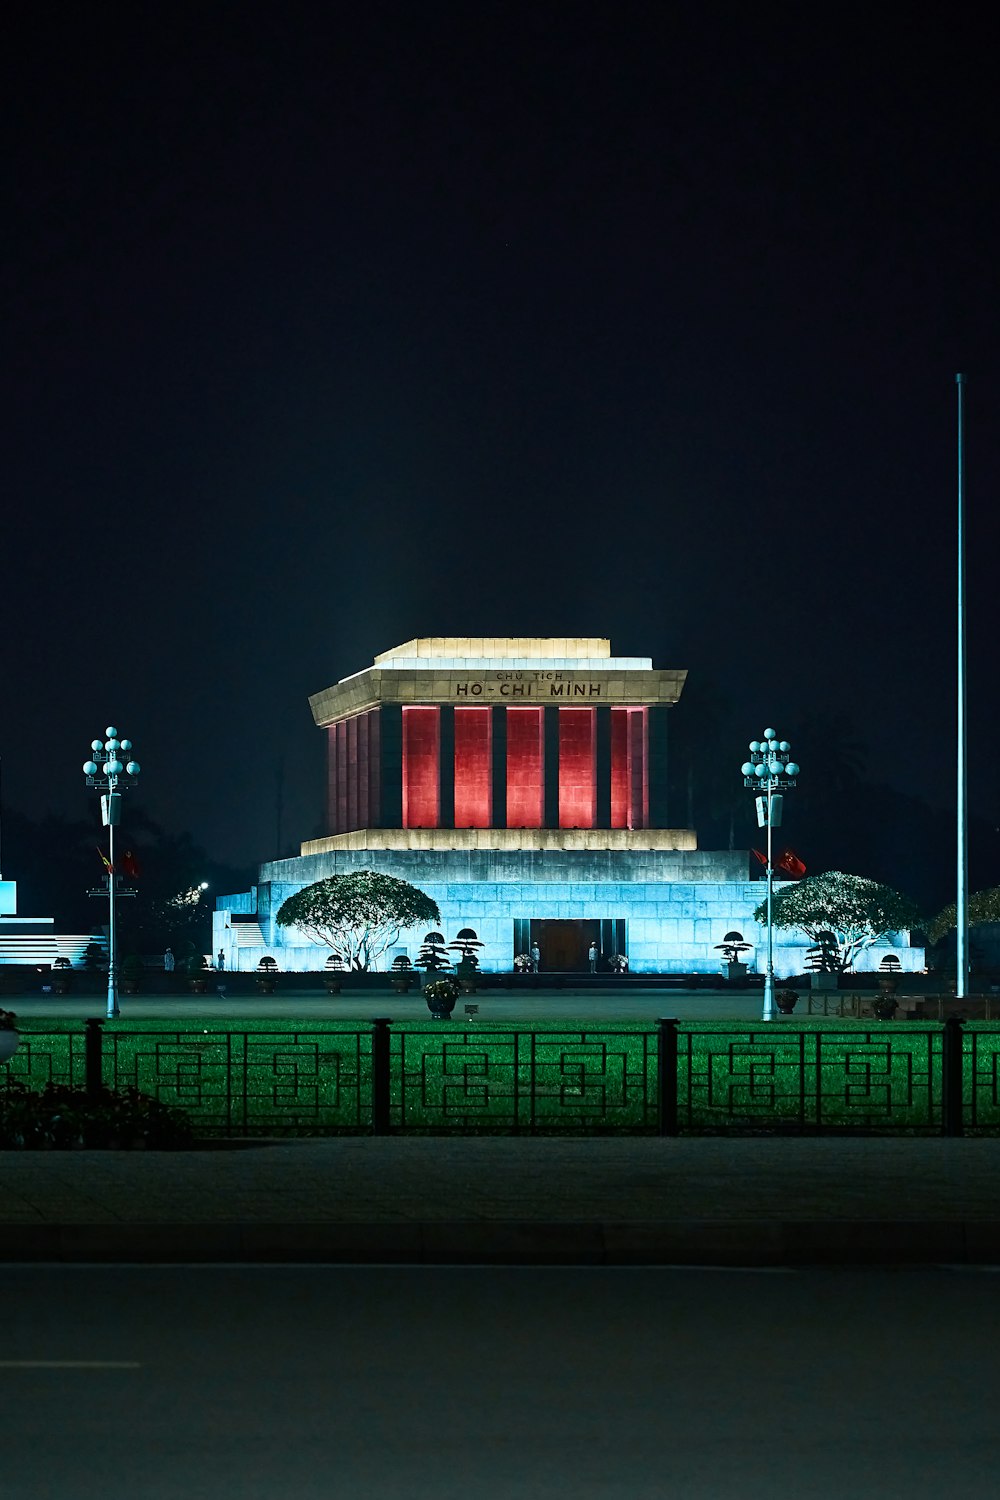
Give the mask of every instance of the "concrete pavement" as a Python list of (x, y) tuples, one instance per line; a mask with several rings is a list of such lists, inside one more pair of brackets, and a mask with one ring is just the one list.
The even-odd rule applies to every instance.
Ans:
[(171, 1153), (91, 1152), (3, 1153), (0, 1201), (0, 1258), (9, 1261), (227, 1261), (770, 1264), (1000, 1262), (1000, 1139), (445, 1138), (353, 1138), (242, 1143), (221, 1149)]

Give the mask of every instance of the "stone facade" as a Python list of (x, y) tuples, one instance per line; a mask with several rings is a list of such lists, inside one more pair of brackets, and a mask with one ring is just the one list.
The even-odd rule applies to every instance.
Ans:
[[(301, 856), (263, 865), (254, 891), (217, 900), (212, 952), (222, 949), (229, 969), (252, 969), (268, 954), (285, 970), (316, 970), (328, 952), (274, 921), (281, 903), (304, 886), (331, 876), (370, 868), (410, 882), (437, 902), (447, 943), (464, 927), (476, 930), (483, 970), (509, 972), (516, 954), (539, 941), (543, 969), (586, 970), (588, 945), (595, 942), (604, 968), (614, 954), (623, 954), (632, 973), (719, 973), (721, 941), (735, 930), (753, 947), (745, 957), (751, 971), (762, 971), (764, 934), (752, 915), (765, 896), (765, 882), (749, 878), (750, 853), (700, 851), (693, 830), (665, 827), (665, 732), (649, 730), (680, 696), (686, 672), (654, 668), (647, 658), (614, 658), (608, 640), (430, 638), (384, 652), (371, 666), (309, 700), (318, 726), (339, 736), (331, 761), (331, 807), (340, 798), (341, 820), (331, 813), (331, 834), (303, 845)], [(507, 826), (514, 763), (503, 724), (476, 764), (488, 785), (486, 826), (456, 826), (462, 753), (446, 715), (474, 703), (500, 713), (533, 705), (547, 717), (536, 769), (537, 817), (533, 826)], [(434, 734), (422, 740), (414, 734), (412, 778), (432, 759), (431, 778), (421, 794), (434, 815), (428, 827), (407, 824), (407, 736), (397, 734), (392, 750), (393, 718), (410, 709), (433, 716)], [(857, 967), (874, 968), (891, 951), (904, 971), (923, 968), (923, 953), (900, 934), (863, 955)], [(803, 972), (808, 941), (803, 934), (775, 933), (775, 971), (779, 978)], [(381, 962), (386, 968), (398, 952), (415, 960), (426, 928), (405, 932)], [(555, 718), (582, 706), (594, 713), (588, 739)], [(567, 805), (586, 812), (585, 826), (565, 826)], [(626, 734), (614, 708), (638, 716)]]

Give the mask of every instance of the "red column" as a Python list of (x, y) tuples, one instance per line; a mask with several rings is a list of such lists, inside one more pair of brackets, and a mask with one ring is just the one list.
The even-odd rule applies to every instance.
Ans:
[(594, 828), (596, 813), (596, 714), (593, 708), (560, 708), (558, 712), (559, 752), (559, 828)]
[(454, 713), (454, 827), (489, 828), (492, 822), (492, 712), (490, 708), (455, 708)]
[(507, 828), (541, 828), (544, 816), (544, 769), (543, 710), (536, 708), (508, 708), (506, 715), (507, 737)]
[(402, 711), (402, 780), (403, 824), (405, 828), (435, 828), (439, 826), (440, 785), (439, 780), (439, 710), (432, 707), (404, 707)]
[(611, 708), (611, 827), (640, 829), (649, 827), (648, 733), (648, 715), (646, 708)]

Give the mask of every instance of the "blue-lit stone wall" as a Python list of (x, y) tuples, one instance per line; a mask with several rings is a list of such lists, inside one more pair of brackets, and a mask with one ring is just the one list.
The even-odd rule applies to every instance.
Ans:
[[(438, 903), (445, 940), (451, 942), (461, 927), (473, 927), (484, 944), (479, 962), (485, 971), (511, 970), (515, 919), (625, 919), (629, 968), (634, 973), (719, 973), (719, 945), (727, 932), (737, 929), (756, 950), (746, 956), (752, 969), (764, 969), (764, 934), (752, 914), (765, 895), (764, 881), (748, 881), (746, 852), (678, 851), (508, 852), (504, 851), (397, 851), (350, 851), (296, 858), (262, 866), (256, 895), (261, 945), (235, 943), (229, 912), (247, 912), (246, 896), (219, 898), (212, 951), (223, 947), (229, 968), (253, 969), (264, 954), (271, 954), (285, 970), (314, 970), (323, 966), (328, 949), (305, 943), (299, 934), (280, 927), (273, 918), (282, 902), (305, 885), (334, 874), (370, 868), (410, 881)], [(924, 950), (909, 947), (904, 933), (862, 954), (857, 968), (876, 968), (887, 951), (896, 954), (904, 971), (924, 968)], [(775, 970), (779, 977), (803, 972), (808, 942), (802, 934), (775, 932)], [(387, 967), (396, 952), (416, 958), (427, 924), (404, 934), (381, 962)]]

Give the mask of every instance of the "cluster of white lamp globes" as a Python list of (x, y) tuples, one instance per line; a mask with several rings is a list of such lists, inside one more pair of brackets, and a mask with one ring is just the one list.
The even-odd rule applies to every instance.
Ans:
[(774, 729), (765, 729), (763, 739), (750, 741), (749, 748), (753, 759), (744, 762), (741, 768), (747, 786), (759, 784), (764, 788), (768, 779), (795, 778), (799, 773), (799, 765), (788, 758), (791, 747), (788, 741), (778, 739)]
[(128, 738), (119, 738), (117, 729), (113, 726), (107, 726), (104, 741), (95, 738), (91, 743), (92, 757), (83, 764), (87, 785), (101, 788), (102, 824), (109, 829), (108, 882), (109, 906), (109, 950), (107, 1016), (112, 1019), (119, 1015), (117, 987), (117, 945), (115, 913), (116, 876), (114, 872), (114, 831), (120, 820), (121, 795), (117, 789), (122, 774), (132, 778), (138, 777), (140, 764), (131, 757), (132, 743)]
[(766, 908), (767, 955), (764, 986), (763, 1020), (770, 1021), (774, 1016), (773, 924), (772, 919), (773, 881), (772, 828), (780, 824), (783, 799), (778, 790), (794, 785), (800, 769), (798, 764), (790, 759), (790, 742), (778, 738), (776, 729), (767, 728), (760, 740), (752, 740), (749, 745), (751, 758), (743, 763), (741, 769), (745, 785), (757, 791), (758, 826), (767, 827)]

